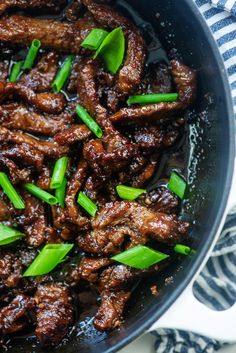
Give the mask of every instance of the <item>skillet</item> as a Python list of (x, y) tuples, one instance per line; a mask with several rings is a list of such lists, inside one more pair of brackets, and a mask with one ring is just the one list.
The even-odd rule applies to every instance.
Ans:
[[(234, 125), (233, 110), (229, 86), (222, 60), (211, 34), (194, 3), (190, 0), (177, 1), (173, 0), (131, 0), (127, 2), (138, 12), (144, 20), (152, 24), (167, 52), (174, 47), (178, 49), (179, 54), (185, 64), (195, 68), (198, 72), (198, 98), (194, 108), (193, 121), (190, 128), (189, 137), (190, 142), (187, 148), (190, 152), (185, 158), (187, 176), (190, 181), (190, 188), (189, 199), (183, 207), (183, 216), (192, 222), (191, 235), (193, 246), (196, 250), (196, 255), (191, 258), (184, 258), (182, 263), (175, 267), (170, 268), (165, 274), (170, 279), (166, 282), (162, 277), (154, 278), (143, 283), (138, 288), (131, 301), (125, 321), (120, 330), (112, 332), (108, 335), (104, 333), (98, 333), (92, 328), (90, 311), (83, 313), (79, 326), (74, 329), (69, 340), (56, 349), (58, 353), (73, 353), (78, 352), (87, 353), (98, 352), (109, 353), (117, 351), (150, 328), (166, 311), (177, 299), (191, 281), (208, 255), (223, 222), (232, 180), (235, 150), (234, 141)], [(23, 337), (13, 342), (9, 352), (39, 353), (45, 351), (36, 345), (32, 337)], [(150, 287), (154, 282), (160, 290), (158, 298), (151, 296)]]

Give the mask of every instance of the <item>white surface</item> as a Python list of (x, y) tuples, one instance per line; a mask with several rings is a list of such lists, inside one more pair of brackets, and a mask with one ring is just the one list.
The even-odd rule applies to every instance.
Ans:
[[(146, 334), (129, 345), (120, 351), (118, 352), (121, 353), (156, 353), (154, 349), (155, 336), (154, 338), (154, 336), (150, 334)], [(232, 345), (230, 346), (224, 348), (216, 352), (219, 353), (236, 353), (236, 345)]]

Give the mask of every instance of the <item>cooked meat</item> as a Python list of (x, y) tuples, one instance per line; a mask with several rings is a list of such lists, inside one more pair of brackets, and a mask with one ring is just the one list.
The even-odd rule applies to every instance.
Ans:
[(31, 105), (35, 106), (38, 109), (44, 112), (54, 114), (59, 114), (64, 110), (66, 102), (63, 94), (45, 93), (40, 93), (36, 94), (29, 88), (18, 83), (13, 83), (9, 82), (5, 83), (0, 81), (0, 102), (2, 102), (8, 98), (13, 94), (21, 98)]
[(122, 314), (126, 303), (129, 299), (131, 295), (131, 292), (119, 291), (121, 292), (113, 292), (107, 291), (102, 294), (101, 304), (95, 316), (94, 323), (95, 328), (100, 331), (104, 331), (113, 329), (120, 326)]
[[(29, 72), (25, 73), (21, 76), (19, 81), (22, 85), (27, 87), (35, 92), (45, 92), (50, 90), (52, 83), (57, 71), (58, 67), (58, 55), (54, 52), (50, 52), (43, 55), (37, 64)], [(0, 80), (3, 81), (5, 80)]]
[(42, 169), (44, 160), (44, 155), (39, 151), (32, 146), (26, 144), (22, 144), (20, 145), (16, 145), (2, 149), (0, 152), (0, 157), (2, 157), (12, 159), (18, 163), (22, 165), (32, 167), (39, 171)]
[(54, 141), (61, 145), (69, 145), (73, 144), (77, 142), (85, 142), (92, 134), (91, 130), (86, 127), (86, 125), (75, 125), (75, 124), (69, 128), (58, 134), (54, 137)]
[(196, 95), (196, 72), (188, 67), (175, 60), (171, 62), (172, 66), (172, 73), (177, 89), (179, 96), (178, 100), (174, 102), (165, 102), (147, 105), (139, 107), (123, 108), (109, 119), (114, 123), (124, 123), (137, 122), (145, 120), (145, 122), (149, 121), (154, 121), (175, 116), (180, 112), (188, 107), (194, 102)]
[(136, 86), (140, 84), (146, 56), (146, 49), (144, 41), (141, 35), (138, 31), (129, 20), (120, 15), (119, 13), (109, 6), (95, 3), (93, 0), (84, 0), (83, 2), (88, 8), (100, 25), (113, 29), (117, 27), (121, 27), (125, 33), (127, 40), (128, 44), (127, 53), (127, 57), (124, 64), (122, 69), (118, 72), (118, 80), (117, 85), (119, 89), (122, 93), (128, 94), (135, 90)]
[[(186, 236), (188, 231), (189, 225), (187, 222), (180, 221), (175, 215), (169, 215), (162, 213), (151, 211), (135, 202), (124, 201), (107, 204), (98, 214), (96, 218), (92, 222), (93, 231), (83, 236), (78, 236), (78, 244), (81, 249), (89, 253), (97, 253), (106, 255), (116, 253), (121, 250), (125, 240), (126, 240), (126, 247), (131, 247), (140, 244), (145, 244), (151, 238), (164, 243), (172, 243), (181, 242)], [(129, 238), (129, 242), (127, 243), (127, 237)]]
[(9, 142), (19, 144), (26, 144), (31, 146), (35, 148), (39, 151), (43, 153), (44, 155), (56, 158), (58, 158), (63, 155), (64, 155), (68, 152), (68, 148), (65, 146), (59, 146), (56, 142), (46, 141), (40, 140), (20, 132), (14, 132), (7, 129), (3, 127), (0, 127), (0, 143)]
[(136, 156), (138, 152), (137, 146), (132, 143), (124, 136), (112, 127), (107, 128), (103, 138), (101, 139), (92, 140), (84, 145), (83, 155), (84, 157), (97, 175), (102, 176), (110, 175), (111, 172), (118, 171), (124, 168), (131, 161), (132, 157)]
[(176, 129), (172, 128), (166, 130), (159, 126), (149, 126), (148, 125), (144, 126), (136, 127), (132, 129), (130, 134), (133, 141), (141, 148), (145, 150), (149, 151), (153, 149), (157, 152), (157, 149), (166, 148), (172, 146), (176, 141), (179, 136), (179, 131)]
[(11, 334), (20, 331), (28, 326), (29, 322), (28, 315), (35, 305), (34, 299), (30, 297), (23, 295), (17, 295), (11, 303), (0, 311), (0, 332), (2, 335)]
[(73, 314), (72, 299), (71, 295), (66, 287), (56, 283), (48, 283), (50, 284), (40, 285), (39, 286), (35, 295), (35, 299), (37, 307), (36, 322), (36, 326), (35, 333), (39, 341), (42, 346), (54, 346), (60, 343), (63, 338), (65, 337), (68, 331), (69, 327), (73, 322)]
[(32, 41), (36, 38), (41, 41), (42, 46), (46, 48), (55, 49), (61, 52), (77, 53), (80, 49), (80, 45), (83, 40), (96, 25), (92, 19), (88, 18), (81, 19), (72, 25), (65, 22), (61, 22), (53, 20), (36, 18), (16, 15), (12, 15), (14, 16), (6, 17), (0, 20), (0, 41), (26, 45), (30, 45)]
[(96, 79), (97, 72), (99, 69), (98, 61), (93, 61), (95, 60), (85, 58), (79, 61), (78, 66), (78, 81), (79, 83), (77, 88), (78, 90), (78, 94), (80, 98), (82, 104), (101, 126), (105, 126), (107, 118), (107, 112), (105, 108), (101, 105), (99, 97), (97, 92)]
[(107, 266), (111, 263), (111, 260), (108, 258), (100, 258), (96, 259), (88, 258), (83, 258), (79, 266), (79, 270), (78, 271), (80, 275), (80, 277), (86, 280), (91, 283), (96, 283), (99, 277), (98, 276), (98, 271), (103, 268)]
[[(181, 212), (181, 200), (166, 187), (172, 170), (178, 169), (181, 174), (185, 175), (187, 120), (184, 115), (196, 98), (196, 71), (173, 59), (169, 65), (162, 62), (150, 63), (151, 57), (146, 58), (153, 41), (141, 33), (131, 20), (117, 11), (114, 0), (4, 0), (0, 2), (0, 88), (0, 170), (6, 173), (15, 190), (24, 199), (25, 209), (16, 209), (7, 195), (4, 185), (0, 189), (0, 223), (24, 233), (23, 238), (0, 248), (0, 343), (8, 344), (12, 338), (8, 334), (26, 334), (34, 329), (36, 337), (43, 350), (61, 344), (76, 320), (90, 315), (90, 307), (99, 306), (93, 322), (95, 328), (101, 331), (109, 331), (119, 327), (125, 317), (125, 305), (144, 277), (156, 274), (175, 263), (173, 246), (186, 240), (190, 224), (178, 217)], [(110, 32), (116, 28), (122, 28), (125, 39), (124, 60), (116, 74), (109, 73), (103, 54), (95, 58), (92, 51), (80, 45), (93, 28), (101, 28)], [(167, 259), (146, 269), (141, 270), (115, 262), (111, 256), (142, 244), (171, 255)], [(74, 245), (54, 270), (45, 275), (25, 277), (24, 272), (47, 244), (61, 245), (70, 244)], [(178, 92), (178, 99), (174, 102), (128, 106), (127, 96)], [(23, 64), (32, 41), (37, 38), (42, 43), (30, 69), (25, 70), (20, 66), (15, 79), (12, 70), (16, 68), (15, 63)], [(26, 191), (24, 185), (28, 181), (58, 198), (57, 203), (53, 206)], [(125, 200), (119, 192), (118, 184), (145, 189), (141, 196), (134, 201)], [(69, 157), (66, 169), (56, 173), (63, 181), (62, 187), (56, 190), (51, 189), (50, 184), (60, 157)], [(59, 93), (54, 92), (52, 85), (59, 72), (63, 75), (63, 87)], [(93, 119), (79, 118), (76, 107), (79, 103)], [(62, 69), (67, 55), (73, 56), (72, 64), (67, 75)], [(95, 120), (102, 131), (102, 136), (98, 139), (91, 126)], [(78, 204), (78, 195), (81, 191), (88, 197), (87, 204)], [(89, 209), (95, 206), (96, 210), (94, 218)], [(156, 294), (154, 286), (152, 292)]]
[(23, 221), (23, 228), (25, 235), (24, 239), (29, 246), (38, 247), (45, 242), (47, 222), (46, 217), (45, 209), (43, 203), (32, 195), (25, 193), (24, 197), (25, 205), (25, 211), (23, 217), (22, 215)]
[(10, 159), (3, 156), (0, 156), (0, 162), (1, 170), (6, 171), (8, 172), (10, 179), (13, 184), (24, 183), (29, 182), (31, 174), (31, 170), (29, 169), (20, 169), (15, 162), (14, 162)]
[(6, 59), (5, 61), (1, 61), (0, 64), (0, 82), (5, 82), (7, 80), (9, 68), (9, 63)]
[(44, 10), (52, 12), (58, 12), (63, 5), (65, 5), (66, 1), (64, 0), (35, 0), (2, 0), (0, 6), (0, 14), (11, 8), (16, 8), (24, 10), (40, 10), (40, 11)]
[(64, 112), (57, 116), (54, 116), (36, 112), (22, 105), (15, 103), (11, 103), (4, 105), (0, 106), (0, 118), (1, 126), (11, 129), (16, 129), (35, 134), (43, 135), (48, 136), (54, 136), (58, 133), (68, 128), (68, 127), (73, 120), (70, 113)]
[(78, 225), (81, 229), (85, 228), (86, 229), (89, 225), (89, 221), (87, 217), (82, 216), (76, 201), (76, 197), (82, 186), (85, 180), (87, 173), (88, 166), (87, 165), (86, 161), (83, 160), (79, 163), (76, 171), (69, 182), (68, 183), (66, 195), (65, 199), (67, 215), (68, 215), (68, 220), (72, 223)]
[(12, 288), (16, 287), (21, 279), (22, 265), (21, 261), (18, 258), (16, 254), (12, 254), (11, 252), (7, 252), (1, 251), (0, 256), (0, 277), (5, 287), (10, 288)]
[(153, 210), (154, 212), (175, 213), (179, 205), (179, 203), (178, 199), (170, 190), (165, 187), (160, 187), (156, 189), (155, 189), (148, 193), (144, 199), (142, 200), (146, 206), (147, 206)]

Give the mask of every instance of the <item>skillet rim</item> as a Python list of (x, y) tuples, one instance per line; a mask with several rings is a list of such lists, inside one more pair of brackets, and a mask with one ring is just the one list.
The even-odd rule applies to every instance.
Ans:
[(217, 70), (220, 74), (219, 79), (221, 82), (224, 89), (222, 96), (226, 106), (226, 115), (228, 122), (228, 130), (229, 140), (227, 140), (229, 153), (227, 165), (227, 170), (225, 174), (225, 181), (222, 190), (223, 190), (221, 203), (216, 211), (216, 216), (206, 241), (198, 252), (188, 274), (185, 277), (176, 287), (173, 292), (168, 297), (164, 304), (160, 308), (156, 308), (153, 303), (153, 307), (151, 310), (152, 314), (137, 327), (127, 336), (122, 339), (113, 346), (105, 350), (103, 353), (114, 353), (123, 348), (147, 331), (167, 310), (176, 300), (182, 293), (201, 266), (210, 249), (211, 246), (218, 235), (220, 224), (226, 216), (226, 208), (230, 193), (232, 182), (234, 169), (234, 165), (236, 153), (235, 148), (235, 129), (233, 101), (227, 71), (224, 65), (223, 59), (221, 55), (212, 33), (196, 4), (191, 0), (180, 0), (183, 2), (183, 6), (188, 6), (193, 17), (198, 24), (202, 29), (216, 63)]

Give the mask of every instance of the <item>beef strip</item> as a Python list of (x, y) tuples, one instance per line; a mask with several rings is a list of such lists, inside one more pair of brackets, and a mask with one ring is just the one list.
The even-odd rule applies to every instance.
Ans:
[(17, 255), (9, 252), (4, 251), (0, 251), (0, 277), (2, 282), (5, 287), (10, 288), (15, 288), (19, 283), (21, 279), (22, 268), (22, 264), (20, 260), (18, 259)]
[(41, 111), (51, 114), (60, 114), (64, 110), (66, 103), (64, 95), (59, 93), (60, 94), (48, 93), (50, 92), (37, 93), (37, 94), (26, 86), (19, 83), (6, 82), (0, 82), (0, 103), (7, 99), (10, 95), (14, 94), (15, 96), (19, 97), (24, 100), (29, 104), (33, 106)]
[(180, 132), (179, 130), (174, 128), (170, 126), (166, 129), (161, 126), (155, 126), (143, 125), (145, 126), (134, 127), (128, 134), (133, 142), (135, 143), (143, 150), (150, 152), (153, 150), (157, 151), (157, 149), (164, 149), (173, 145), (177, 140), (179, 136)]
[(144, 197), (139, 200), (140, 203), (142, 203), (153, 211), (155, 212), (172, 213), (176, 213), (177, 210), (179, 205), (179, 201), (177, 197), (168, 189), (165, 187), (158, 187), (158, 188), (151, 191), (147, 193)]
[(87, 163), (86, 161), (82, 160), (79, 163), (76, 171), (69, 182), (68, 183), (65, 200), (67, 216), (69, 221), (79, 226), (80, 229), (87, 229), (90, 223), (88, 218), (81, 215), (79, 208), (77, 204), (77, 198), (76, 200), (77, 195), (81, 188), (85, 180), (87, 173), (88, 168)]
[(51, 168), (48, 168), (50, 167), (44, 165), (42, 168), (41, 173), (39, 174), (36, 182), (37, 186), (45, 190), (50, 191), (51, 173)]
[(50, 283), (43, 285), (39, 285), (37, 291), (35, 295), (35, 299), (37, 306), (36, 321), (36, 325), (35, 334), (39, 341), (42, 346), (53, 346), (58, 345), (61, 341), (66, 335), (68, 331), (69, 327), (73, 322), (73, 315), (72, 298), (69, 291), (65, 286), (55, 283)]
[(112, 29), (118, 27), (122, 28), (127, 38), (127, 56), (124, 64), (118, 74), (117, 84), (118, 88), (122, 93), (129, 94), (135, 90), (136, 86), (140, 84), (146, 56), (146, 50), (144, 41), (141, 35), (134, 25), (127, 19), (125, 18), (112, 8), (106, 5), (96, 3), (92, 0), (84, 0), (83, 2), (98, 22), (101, 25)]
[(24, 131), (30, 133), (42, 135), (47, 136), (54, 136), (58, 133), (68, 128), (73, 121), (73, 117), (72, 117), (70, 112), (65, 111), (57, 116), (44, 114), (36, 112), (33, 110), (28, 108), (23, 105), (16, 103), (11, 103), (0, 106), (0, 120), (1, 126), (11, 129), (16, 129)]
[(39, 151), (32, 146), (26, 144), (23, 144), (19, 145), (14, 145), (10, 147), (3, 148), (0, 152), (0, 157), (3, 157), (11, 159), (22, 165), (32, 167), (36, 170), (39, 171), (42, 169), (44, 160), (44, 154)]
[(3, 172), (3, 170), (7, 170), (10, 181), (14, 184), (22, 183), (26, 183), (30, 181), (31, 179), (31, 170), (29, 169), (23, 168), (25, 169), (20, 169), (17, 164), (10, 159), (0, 155), (0, 168)]
[(84, 158), (86, 159), (93, 170), (98, 176), (108, 177), (112, 172), (121, 170), (128, 165), (132, 158), (138, 154), (138, 150), (136, 145), (130, 142), (129, 139), (124, 136), (112, 127), (108, 127), (102, 139), (98, 139), (89, 141), (88, 143), (84, 145), (83, 154)]
[(9, 67), (9, 61), (7, 60), (5, 60), (0, 62), (0, 81), (2, 82), (6, 82), (8, 77)]
[[(35, 92), (43, 92), (50, 91), (52, 83), (56, 74), (58, 67), (58, 55), (54, 52), (50, 52), (42, 55), (37, 64), (30, 71), (25, 73), (20, 77), (19, 81), (22, 85), (27, 87)], [(3, 81), (5, 80), (0, 80)]]
[(196, 95), (196, 72), (188, 67), (182, 64), (175, 60), (171, 61), (172, 69), (172, 73), (177, 89), (179, 96), (177, 101), (173, 102), (165, 102), (153, 104), (146, 105), (139, 107), (123, 108), (112, 116), (110, 119), (113, 123), (121, 123), (128, 124), (134, 122), (134, 123), (141, 122), (145, 119), (145, 122), (150, 121), (156, 121), (161, 119), (175, 117), (194, 102)]
[[(117, 201), (105, 205), (98, 213), (96, 217), (92, 222), (93, 231), (77, 238), (78, 244), (81, 249), (89, 253), (103, 254), (105, 255), (114, 254), (122, 250), (122, 247), (125, 241), (127, 248), (140, 244), (146, 244), (151, 238), (161, 242), (170, 244), (173, 243), (180, 242), (186, 237), (190, 223), (178, 220), (177, 216), (151, 211), (135, 202), (123, 201)], [(129, 240), (127, 243), (127, 236)]]
[(78, 271), (80, 275), (81, 278), (91, 283), (95, 283), (97, 282), (99, 278), (98, 271), (103, 268), (108, 266), (111, 262), (112, 261), (108, 258), (97, 258), (99, 259), (91, 258), (82, 258), (81, 262), (78, 267)]
[(93, 323), (96, 329), (100, 331), (105, 331), (113, 329), (119, 327), (121, 323), (121, 319), (124, 309), (126, 303), (129, 299), (131, 295), (131, 292), (119, 291), (114, 292), (106, 291), (102, 294), (101, 304), (95, 316)]
[(11, 334), (22, 330), (29, 325), (28, 313), (34, 308), (35, 304), (34, 299), (28, 296), (22, 295), (17, 295), (9, 305), (0, 310), (0, 331), (2, 335)]
[(0, 41), (26, 45), (30, 45), (32, 41), (36, 38), (41, 41), (42, 47), (47, 48), (55, 49), (61, 52), (76, 53), (80, 51), (80, 45), (83, 40), (96, 25), (91, 18), (85, 18), (81, 19), (74, 24), (70, 24), (65, 22), (61, 22), (49, 19), (43, 19), (14, 15), (13, 16), (5, 17), (0, 20)]
[(75, 124), (70, 127), (59, 133), (54, 137), (54, 141), (55, 141), (60, 145), (70, 145), (79, 142), (86, 142), (88, 139), (92, 134), (91, 130), (85, 125), (81, 124), (82, 125), (77, 125)]
[(26, 193), (24, 195), (25, 207), (25, 211), (22, 217), (23, 228), (25, 236), (24, 241), (31, 246), (35, 247), (39, 247), (44, 243), (46, 239), (46, 235), (47, 223), (46, 214), (44, 205), (41, 201), (30, 194)]
[(66, 4), (66, 0), (14, 0), (2, 0), (0, 6), (0, 14), (11, 8), (16, 8), (24, 10), (33, 10), (42, 11), (46, 10), (48, 12), (58, 12), (61, 8), (63, 6)]
[(0, 127), (0, 144), (5, 142), (9, 142), (19, 144), (26, 144), (32, 146), (42, 153), (46, 156), (56, 158), (58, 158), (68, 153), (68, 148), (65, 146), (59, 146), (56, 142), (40, 140), (26, 134), (24, 134), (20, 132), (14, 132), (7, 129), (3, 127)]

